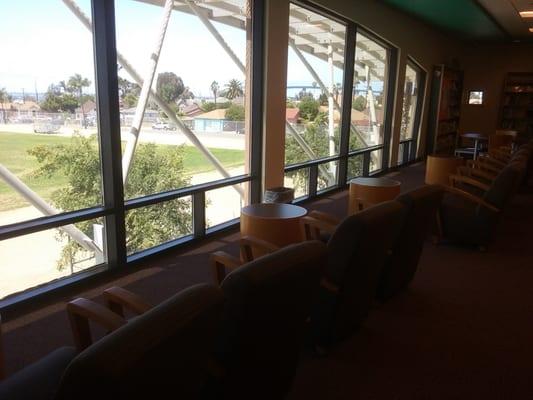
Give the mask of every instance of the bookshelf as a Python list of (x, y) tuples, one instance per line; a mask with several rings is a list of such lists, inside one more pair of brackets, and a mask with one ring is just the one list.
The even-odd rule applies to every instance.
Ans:
[(499, 121), (498, 128), (502, 130), (516, 130), (518, 133), (518, 141), (526, 141), (533, 138), (533, 73), (522, 73), (515, 72), (507, 74), (504, 83), (502, 98), (500, 106)]
[(462, 71), (450, 68), (444, 65), (438, 65), (434, 67), (430, 101), (430, 117), (428, 127), (428, 153), (439, 154), (453, 154), (456, 144), (459, 124), (461, 104), (463, 77)]

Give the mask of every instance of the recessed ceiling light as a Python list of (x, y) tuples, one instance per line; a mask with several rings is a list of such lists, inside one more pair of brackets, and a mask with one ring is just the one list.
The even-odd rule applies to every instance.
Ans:
[(533, 10), (529, 10), (531, 11), (523, 11), (519, 12), (520, 16), (523, 18), (533, 18)]

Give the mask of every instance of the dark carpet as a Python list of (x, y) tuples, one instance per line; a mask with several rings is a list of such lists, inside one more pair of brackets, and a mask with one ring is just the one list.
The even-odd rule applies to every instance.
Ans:
[[(447, 245), (435, 246), (428, 242), (424, 250), (416, 278), (407, 292), (374, 309), (365, 324), (353, 337), (334, 348), (327, 358), (303, 357), (290, 399), (533, 399), (532, 369), (533, 352), (533, 195), (522, 195), (516, 197), (503, 217), (493, 245), (484, 254), (472, 248)], [(140, 294), (155, 303), (192, 284), (210, 280), (207, 260), (211, 252), (222, 249), (237, 254), (237, 233), (207, 243), (195, 249), (158, 259), (125, 276), (85, 290), (75, 295), (98, 299), (102, 289), (112, 285), (123, 286)], [(64, 307), (67, 297), (4, 324), (4, 342), (8, 375), (72, 340)], [(342, 218), (347, 210), (347, 193), (339, 192), (307, 204), (308, 208), (331, 212)], [(409, 190), (423, 183), (423, 165), (414, 165), (394, 174), (394, 178), (402, 181), (402, 190)]]

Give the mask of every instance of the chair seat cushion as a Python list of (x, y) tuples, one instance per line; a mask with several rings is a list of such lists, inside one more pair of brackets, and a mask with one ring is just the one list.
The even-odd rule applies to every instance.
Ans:
[(63, 347), (54, 351), (42, 359), (12, 375), (0, 384), (0, 399), (4, 400), (15, 399), (53, 399), (57, 389), (61, 378), (68, 365), (77, 353), (75, 347)]

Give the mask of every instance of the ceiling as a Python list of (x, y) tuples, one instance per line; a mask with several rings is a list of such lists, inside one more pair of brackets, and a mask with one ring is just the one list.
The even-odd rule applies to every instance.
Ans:
[(481, 41), (524, 41), (533, 42), (533, 33), (529, 32), (529, 27), (533, 28), (533, 18), (524, 19), (519, 16), (518, 11), (533, 10), (533, 0), (406, 0), (382, 0), (386, 3), (405, 12), (415, 16), (430, 24), (448, 32), (454, 33), (468, 40)]

